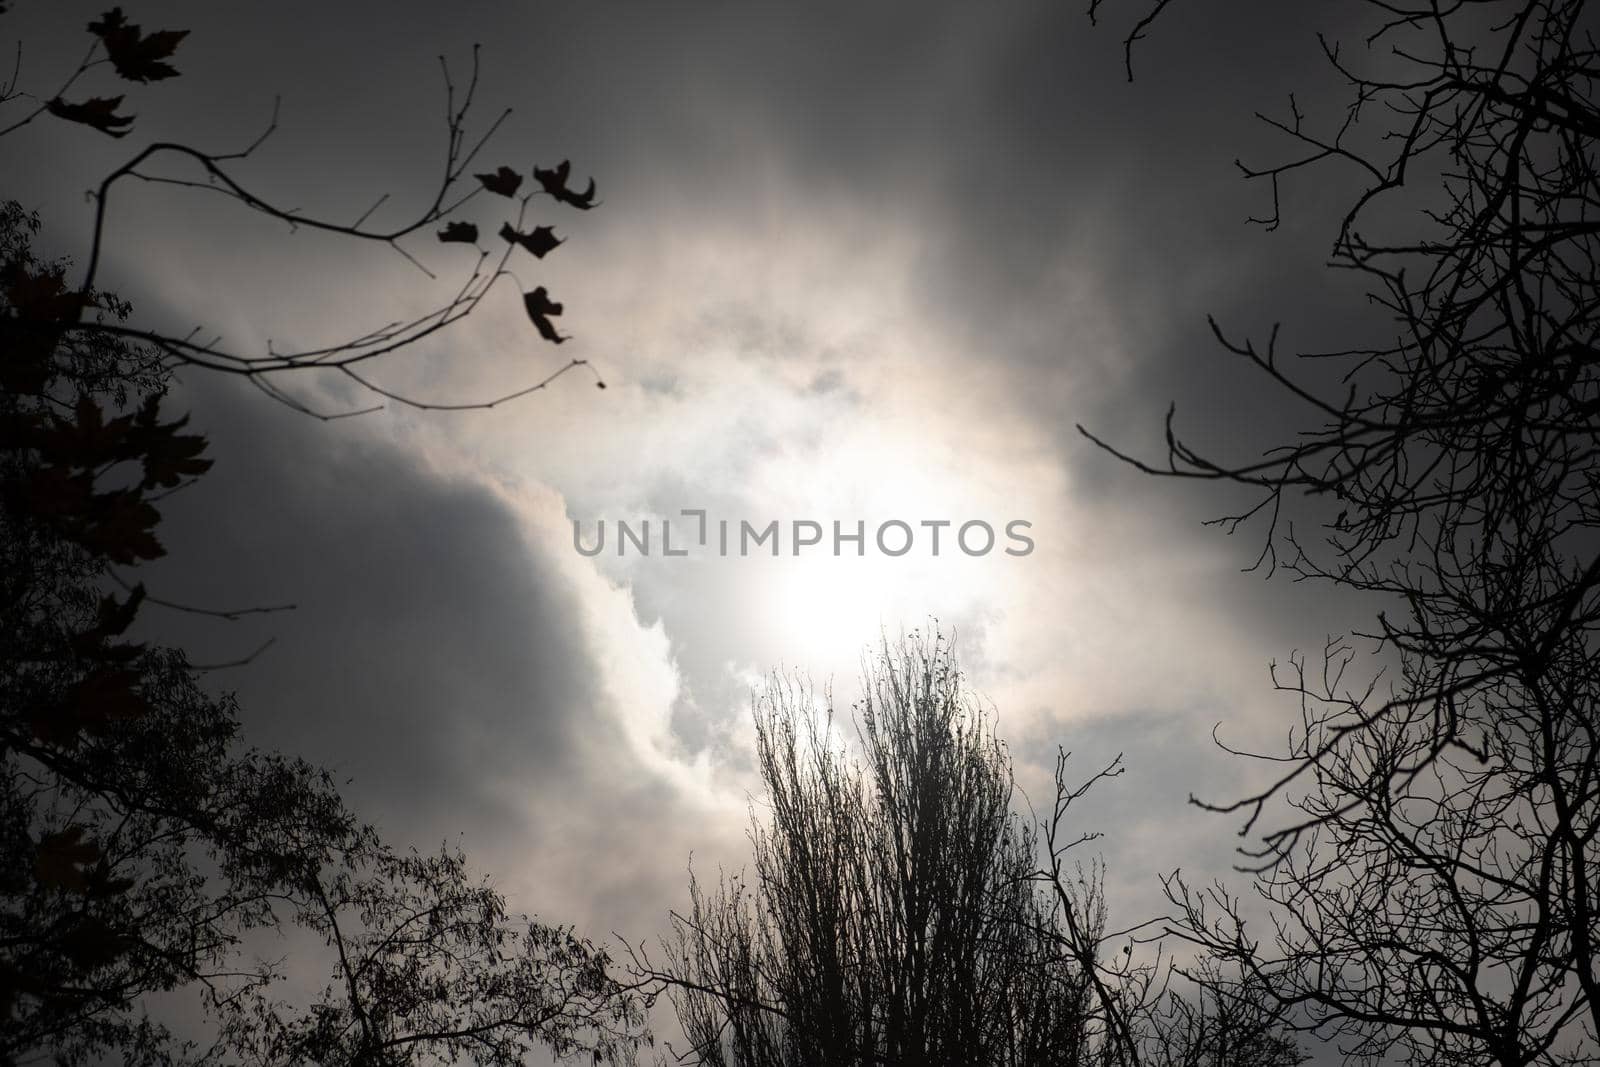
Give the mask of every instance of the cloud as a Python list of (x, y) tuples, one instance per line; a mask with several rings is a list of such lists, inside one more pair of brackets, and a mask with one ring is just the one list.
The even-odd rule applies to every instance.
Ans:
[[(398, 211), (437, 173), (438, 52), (461, 64), (475, 36), (487, 39), (480, 117), (518, 106), (484, 163), (572, 160), (600, 184), (601, 210), (545, 216), (569, 242), (522, 274), (568, 304), (561, 353), (537, 343), (509, 284), (457, 330), (381, 367), (383, 383), (448, 400), (489, 397), (541, 378), (571, 353), (593, 360), (610, 385), (602, 394), (574, 375), (524, 402), (462, 418), (402, 412), (324, 426), (195, 374), (181, 396), (216, 443), (217, 472), (171, 502), (160, 594), (202, 604), (300, 603), (297, 613), (228, 626), (172, 615), (164, 623), (199, 659), (228, 660), (274, 634), (279, 642), (251, 666), (214, 677), (239, 689), (253, 736), (337, 767), (359, 803), (398, 835), (426, 843), (455, 833), (532, 908), (647, 931), (681, 895), (686, 857), (738, 860), (748, 775), (750, 681), (783, 666), (851, 688), (862, 646), (934, 615), (959, 630), (976, 686), (999, 707), (1001, 732), (1035, 781), (1059, 741), (1097, 759), (1126, 749), (1130, 765), (1099, 825), (1128, 886), (1172, 862), (1228, 864), (1190, 828), (1184, 795), (1232, 782), (1209, 757), (1213, 722), (1270, 734), (1283, 719), (1264, 677), (1267, 657), (1316, 643), (1355, 608), (1236, 574), (1259, 546), (1200, 528), (1220, 508), (1213, 486), (1156, 485), (1110, 460), (1076, 434), (1079, 421), (1142, 454), (1159, 447), (1168, 400), (1179, 401), (1179, 425), (1226, 454), (1251, 454), (1304, 418), (1213, 344), (1204, 316), (1259, 336), (1282, 318), (1286, 341), (1327, 348), (1350, 331), (1354, 297), (1320, 270), (1333, 224), (1323, 186), (1286, 187), (1287, 224), (1273, 235), (1243, 225), (1265, 194), (1238, 181), (1232, 159), (1278, 152), (1251, 115), (1294, 87), (1312, 112), (1333, 101), (1304, 18), (1273, 5), (1175, 5), (1140, 52), (1140, 80), (1124, 83), (1118, 27), (1089, 31), (1078, 6), (889, 8), (854, 5), (520, 6), (481, 16), (410, 2), (374, 21), (326, 4), (195, 9), (185, 78), (140, 100), (141, 132), (229, 146), (286, 89), (284, 128), (244, 168), (253, 185), (298, 206), (355, 216), (385, 191)], [(224, 329), (239, 344), (353, 334), (418, 307), (433, 290), (399, 257), (243, 222), (228, 205), (142, 188), (118, 194), (113, 260), (142, 313)], [(1041, 546), (1033, 557), (862, 567), (845, 561), (585, 560), (570, 550), (570, 521), (671, 516), (689, 506), (736, 518), (1029, 518)], [(30, 127), (11, 176), (71, 248), (86, 215), (75, 178), (115, 157)]]
[[(478, 862), (524, 894), (517, 904), (568, 918), (598, 918), (594, 896), (680, 866), (688, 847), (662, 849), (671, 836), (660, 823), (731, 801), (693, 777), (672, 751), (666, 722), (677, 688), (676, 668), (660, 628), (640, 625), (630, 597), (554, 539), (566, 524), (560, 499), (546, 489), (509, 496), (504, 486), (406, 445), (391, 423), (317, 423), (215, 379), (205, 379), (175, 396), (175, 408), (190, 404), (218, 462), (213, 474), (169, 502), (162, 535), (172, 554), (145, 576), (158, 596), (204, 607), (296, 603), (294, 612), (233, 624), (152, 609), (145, 623), (158, 635), (187, 647), (196, 661), (233, 659), (269, 635), (276, 641), (251, 664), (211, 675), (213, 684), (238, 691), (248, 739), (309, 757), (336, 770), (356, 808), (398, 840), (429, 848), (445, 838), (464, 841)], [(597, 847), (633, 860), (594, 868)], [(628, 916), (620, 905), (604, 915), (612, 923)], [(652, 817), (625, 817), (631, 807)]]

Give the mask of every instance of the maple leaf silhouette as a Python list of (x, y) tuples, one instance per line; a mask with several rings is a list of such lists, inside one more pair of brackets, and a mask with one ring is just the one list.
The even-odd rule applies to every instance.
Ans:
[(143, 35), (139, 26), (127, 22), (119, 6), (107, 12), (99, 20), (88, 23), (88, 30), (100, 39), (116, 71), (126, 80), (141, 82), (155, 81), (177, 76), (179, 72), (164, 60), (171, 56), (182, 39), (188, 35), (189, 30), (165, 30)]
[(119, 934), (103, 920), (91, 915), (85, 915), (77, 920), (57, 941), (63, 955), (83, 970), (92, 970), (106, 966), (128, 951), (131, 946), (127, 938)]
[(548, 316), (559, 316), (563, 310), (563, 304), (550, 301), (545, 287), (541, 286), (525, 294), (524, 301), (527, 312), (542, 337), (555, 344), (563, 343), (568, 337), (559, 334)]
[(73, 472), (65, 466), (54, 464), (33, 473), (28, 480), (25, 496), (27, 507), (42, 518), (64, 524), (88, 509), (93, 498), (93, 480), (91, 475)]
[(110, 642), (110, 638), (124, 633), (131, 625), (145, 597), (145, 586), (141, 583), (133, 588), (126, 599), (120, 601), (112, 594), (101, 598), (98, 611), (98, 620), (94, 626), (75, 635), (72, 639), (72, 648), (81, 655), (112, 663), (126, 663), (137, 657), (144, 647), (143, 643)]
[(131, 565), (141, 560), (157, 559), (167, 553), (152, 532), (160, 519), (160, 514), (136, 489), (95, 494), (88, 520), (72, 536), (78, 543), (116, 563)]
[(461, 221), (454, 221), (447, 224), (445, 228), (437, 233), (438, 239), (442, 242), (453, 242), (475, 244), (478, 238), (478, 229), (473, 223)]
[(498, 235), (508, 242), (519, 245), (531, 252), (536, 257), (541, 259), (549, 252), (564, 242), (555, 236), (552, 228), (547, 226), (536, 227), (531, 233), (524, 234), (516, 230), (507, 223), (502, 226)]
[(159, 422), (159, 397), (151, 396), (141, 408), (129, 437), (127, 458), (139, 458), (143, 468), (142, 488), (174, 488), (186, 477), (196, 477), (212, 467), (212, 461), (201, 456), (208, 444), (205, 436), (178, 433), (188, 422), (188, 415), (167, 423)]
[(476, 174), (475, 176), (487, 190), (508, 197), (513, 197), (523, 181), (521, 175), (506, 166), (502, 165), (492, 174)]
[(545, 192), (557, 200), (582, 210), (589, 210), (594, 206), (593, 202), (596, 191), (594, 180), (590, 179), (587, 189), (581, 194), (572, 191), (567, 185), (571, 168), (570, 161), (564, 159), (555, 169), (542, 169), (535, 166), (533, 172), (534, 176)]
[(98, 608), (98, 619), (94, 627), (85, 633), (98, 639), (123, 634), (132, 623), (146, 595), (145, 587), (142, 582), (134, 586), (127, 598), (119, 601), (113, 593), (101, 598)]
[(120, 138), (131, 132), (126, 127), (133, 122), (134, 115), (118, 115), (114, 113), (121, 104), (124, 96), (111, 97), (94, 97), (79, 103), (69, 102), (59, 97), (53, 98), (46, 105), (49, 112), (60, 118), (90, 126), (113, 137)]
[(150, 706), (138, 690), (140, 676), (136, 670), (119, 667), (105, 667), (90, 674), (72, 686), (54, 705), (37, 708), (29, 718), (34, 736), (46, 743), (70, 747), (77, 744), (80, 733), (102, 734), (115, 723), (135, 719), (149, 712)]
[(3, 286), (6, 298), (20, 318), (49, 321), (75, 319), (85, 303), (84, 294), (66, 286), (64, 269), (41, 270), (37, 273), (30, 272), (24, 264), (13, 260), (0, 270), (0, 282)]
[(120, 450), (133, 418), (121, 415), (107, 423), (99, 404), (85, 393), (79, 397), (72, 419), (57, 417), (41, 441), (55, 460), (76, 466), (90, 468), (114, 462), (121, 458)]
[(100, 858), (100, 851), (95, 843), (82, 840), (84, 830), (83, 826), (74, 825), (60, 831), (44, 835), (37, 847), (34, 866), (36, 878), (42, 886), (81, 891), (87, 888), (86, 872), (80, 869), (93, 863)]

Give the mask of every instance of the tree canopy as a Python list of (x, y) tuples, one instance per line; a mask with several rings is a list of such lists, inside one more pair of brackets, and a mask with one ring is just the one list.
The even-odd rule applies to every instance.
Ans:
[[(164, 404), (176, 367), (238, 372), (278, 399), (309, 412), (271, 382), (281, 372), (330, 367), (395, 400), (356, 369), (448, 325), (477, 306), (518, 246), (541, 258), (559, 243), (546, 228), (507, 224), (499, 268), (483, 248), (465, 286), (441, 308), (416, 320), (308, 353), (231, 353), (193, 335), (177, 338), (146, 327), (99, 280), (109, 194), (124, 179), (159, 181), (220, 191), (251, 211), (399, 248), (399, 239), (437, 223), (479, 191), (514, 198), (518, 186), (501, 171), (476, 176), (471, 192), (451, 193), (479, 150), (462, 139), (476, 77), (460, 101), (452, 84), (448, 172), (434, 202), (400, 226), (346, 225), (285, 212), (245, 188), (230, 168), (237, 160), (165, 141), (147, 145), (97, 185), (92, 246), (84, 267), (40, 251), (44, 222), (12, 201), (0, 202), (0, 634), (0, 1063), (49, 1058), (61, 1063), (226, 1061), (391, 1064), (460, 1059), (510, 1066), (537, 1050), (620, 1063), (644, 1040), (642, 1004), (607, 975), (608, 955), (569, 928), (511, 913), (503, 896), (453, 849), (425, 854), (393, 847), (345, 805), (328, 774), (305, 760), (252, 747), (235, 699), (209, 688), (181, 650), (130, 639), (130, 630), (148, 606), (227, 615), (161, 600), (136, 579), (139, 565), (162, 556), (160, 501), (211, 471), (206, 440)], [(134, 84), (174, 77), (184, 30), (145, 31), (115, 7), (87, 26), (95, 44), (58, 94), (44, 101), (5, 85), (3, 137), (38, 119), (73, 124), (120, 139), (135, 132), (119, 97), (71, 95), (82, 77), (103, 64)], [(288, 961), (259, 956), (259, 934), (300, 930), (314, 951), (294, 964), (329, 976), (320, 990), (291, 987)], [(593, 207), (594, 190), (572, 191), (567, 164), (534, 173), (543, 194), (579, 210)], [(548, 319), (562, 310), (540, 287), (528, 310), (540, 335), (560, 343)], [(151, 1012), (152, 999), (171, 992), (193, 1005), (180, 1024)], [(180, 157), (203, 169), (204, 182), (145, 169), (161, 158)], [(476, 228), (456, 219), (436, 238), (476, 244)]]

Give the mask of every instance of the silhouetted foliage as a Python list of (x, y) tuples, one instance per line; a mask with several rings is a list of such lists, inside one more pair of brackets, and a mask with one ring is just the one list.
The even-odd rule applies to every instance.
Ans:
[[(0, 727), (0, 1062), (161, 1063), (183, 1061), (380, 1064), (456, 1061), (518, 1065), (534, 1050), (586, 1054), (598, 1063), (627, 1061), (643, 1036), (643, 1004), (607, 976), (607, 955), (569, 930), (508, 913), (503, 896), (471, 875), (460, 854), (397, 852), (345, 807), (327, 774), (304, 761), (248, 747), (233, 699), (209, 694), (182, 653), (127, 638), (142, 608), (162, 602), (121, 572), (162, 555), (160, 501), (209, 471), (205, 439), (162, 408), (174, 364), (215, 365), (251, 374), (372, 357), (421, 337), (411, 326), (309, 359), (225, 357), (217, 350), (128, 325), (132, 308), (95, 285), (107, 191), (121, 176), (150, 177), (137, 168), (161, 152), (198, 160), (225, 194), (265, 214), (280, 214), (235, 184), (217, 158), (175, 144), (154, 144), (101, 183), (92, 258), (81, 282), (71, 282), (72, 265), (34, 251), (41, 221), (10, 201), (0, 205)], [(99, 43), (68, 83), (104, 61), (132, 82), (170, 78), (183, 31), (145, 32), (115, 8), (88, 27)], [(112, 99), (65, 105), (58, 96), (0, 131), (9, 132), (47, 112), (126, 135)], [(262, 936), (299, 936), (311, 952), (294, 952), (296, 971), (329, 975), (322, 991), (290, 988), (287, 961), (255, 958)], [(175, 1036), (147, 1011), (155, 995), (185, 992), (206, 1014)], [(459, 152), (461, 112), (452, 111), (451, 183), (473, 154)], [(416, 225), (376, 238), (389, 242), (443, 216), (443, 194)], [(294, 221), (371, 239), (373, 233), (295, 217)], [(471, 309), (457, 300), (424, 333)], [(20, 98), (8, 85), (0, 105)]]
[[(1305, 356), (1344, 364), (1340, 394), (1320, 396), (1274, 348), (1216, 335), (1321, 420), (1256, 463), (1214, 460), (1169, 430), (1169, 462), (1152, 473), (1230, 481), (1262, 490), (1251, 510), (1222, 520), (1230, 531), (1257, 517), (1265, 522), (1263, 562), (1304, 578), (1377, 595), (1384, 609), (1370, 638), (1390, 675), (1356, 682), (1351, 644), (1331, 640), (1318, 666), (1297, 654), (1274, 681), (1298, 700), (1302, 717), (1269, 787), (1220, 809), (1245, 812), (1252, 827), (1278, 798), (1298, 809), (1250, 854), (1274, 925), (1262, 934), (1242, 925), (1249, 909), (1219, 885), (1207, 892), (1174, 878), (1168, 889), (1185, 914), (1184, 935), (1241, 965), (1267, 991), (1354, 1056), (1446, 1064), (1590, 1063), (1600, 1054), (1600, 872), (1600, 714), (1595, 634), (1600, 624), (1600, 561), (1593, 532), (1600, 517), (1600, 390), (1596, 133), (1600, 133), (1594, 20), (1581, 0), (1524, 0), (1478, 4), (1374, 3), (1367, 53), (1323, 46), (1351, 93), (1347, 112), (1323, 131), (1291, 104), (1287, 117), (1267, 120), (1302, 150), (1286, 163), (1244, 172), (1270, 184), (1276, 225), (1282, 183), (1311, 167), (1347, 166), (1367, 181), (1338, 228), (1332, 263), (1371, 281), (1371, 301), (1393, 324), (1389, 344)], [(1325, 533), (1317, 544), (1287, 517), (1314, 515)]]
[[(593, 179), (582, 194), (566, 187), (572, 164), (565, 160), (552, 169), (532, 168), (537, 188), (518, 196), (524, 175), (503, 164), (490, 173), (469, 174), (469, 169), (511, 111), (505, 110), (471, 141), (467, 121), (478, 85), (478, 56), (475, 48), (469, 81), (459, 87), (442, 57), (448, 123), (443, 178), (420, 198), (419, 207), (393, 221), (379, 222), (391, 197), (386, 192), (356, 219), (344, 221), (285, 207), (253, 188), (241, 173), (251, 156), (277, 130), (277, 110), (255, 141), (235, 153), (204, 152), (184, 142), (152, 141), (94, 184), (94, 229), (81, 281), (61, 281), (63, 299), (47, 310), (36, 304), (29, 315), (80, 344), (96, 334), (144, 345), (172, 366), (188, 366), (240, 375), (281, 403), (323, 418), (364, 413), (373, 407), (333, 413), (319, 412), (285, 391), (279, 383), (285, 373), (317, 371), (339, 375), (379, 398), (419, 408), (487, 408), (540, 389), (588, 360), (574, 358), (530, 386), (480, 402), (439, 403), (385, 389), (371, 374), (376, 360), (436, 335), (475, 310), (502, 279), (515, 279), (507, 264), (518, 245), (542, 258), (562, 243), (547, 225), (524, 232), (531, 201), (540, 195), (585, 212), (595, 206)], [(180, 336), (119, 319), (83, 318), (84, 298), (98, 286), (113, 191), (131, 181), (171, 186), (226, 197), (248, 211), (279, 220), (292, 229), (311, 229), (394, 250), (431, 279), (438, 278), (405, 243), (433, 229), (440, 243), (471, 245), (477, 254), (453, 293), (424, 314), (382, 323), (341, 340), (297, 351), (238, 352), (197, 329)], [(178, 77), (182, 72), (171, 64), (188, 34), (183, 29), (146, 32), (115, 7), (86, 26), (97, 43), (48, 100), (25, 91), (14, 81), (0, 86), (0, 138), (49, 115), (122, 139), (132, 132), (136, 116), (122, 112), (127, 94), (67, 99), (96, 67), (108, 63), (122, 80), (141, 83)], [(484, 191), (514, 200), (517, 212), (499, 230), (508, 243), (498, 254), (478, 245), (478, 226), (455, 216)], [(541, 285), (527, 294), (527, 305), (542, 338), (553, 343), (565, 342), (542, 316), (561, 313)]]
[[(344, 807), (327, 774), (304, 762), (246, 747), (233, 701), (205, 694), (181, 652), (129, 642), (123, 636), (147, 597), (141, 584), (121, 596), (104, 592), (114, 567), (160, 556), (158, 499), (207, 471), (203, 440), (161, 414), (160, 357), (102, 332), (58, 342), (35, 389), (0, 392), (0, 658), (0, 751), (6, 777), (0, 808), (0, 1062), (45, 1054), (65, 1062), (93, 1062), (113, 1052), (132, 1062), (165, 1062), (185, 1051), (143, 1008), (148, 995), (190, 986), (205, 1003), (217, 1044), (203, 1053), (268, 1062), (402, 1063), (470, 1053), (478, 1062), (514, 1064), (535, 1047), (624, 1060), (642, 1035), (641, 1005), (606, 976), (606, 955), (570, 931), (507, 914), (502, 896), (469, 876), (461, 856), (397, 854)], [(329, 985), (310, 1003), (282, 996), (283, 965), (252, 960), (245, 947), (251, 932), (300, 926), (328, 946)], [(10, 203), (0, 217), (0, 250), (19, 278), (57, 277), (64, 265), (37, 261), (28, 242), (38, 222)], [(27, 288), (8, 287), (0, 311), (10, 355), (31, 325), (13, 295)], [(91, 305), (125, 315), (125, 304), (91, 293)]]

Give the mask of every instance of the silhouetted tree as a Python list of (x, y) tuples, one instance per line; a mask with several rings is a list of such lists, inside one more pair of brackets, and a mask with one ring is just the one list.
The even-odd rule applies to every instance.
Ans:
[[(718, 1065), (871, 1064), (1137, 1064), (1163, 1040), (1171, 1050), (1197, 1048), (1211, 1015), (1166, 1019), (1151, 979), (1160, 967), (1131, 961), (1131, 950), (1104, 957), (1106, 915), (1099, 867), (1065, 871), (1064, 854), (1098, 835), (1087, 833), (1068, 840), (1059, 832), (1070, 805), (1098, 780), (1118, 774), (1118, 763), (1075, 788), (1067, 786), (1062, 758), (1056, 804), (1044, 836), (1013, 812), (1010, 761), (983, 710), (968, 696), (951, 646), (941, 635), (913, 636), (896, 646), (885, 643), (870, 662), (861, 702), (853, 709), (862, 755), (848, 758), (828, 704), (805, 687), (775, 679), (756, 701), (757, 751), (771, 816), (752, 827), (754, 876), (725, 878), (713, 892), (691, 880), (691, 910), (675, 917), (669, 967), (641, 973), (670, 991), (691, 1047), (681, 1058)], [(1151, 1063), (1203, 1063), (1176, 1056)], [(1238, 1062), (1294, 1064), (1286, 1058)]]
[[(1082, 1063), (1087, 983), (1079, 968), (1056, 947), (1050, 899), (1031, 880), (1037, 864), (1031, 830), (1010, 811), (1012, 784), (1007, 758), (982, 712), (966, 697), (951, 649), (941, 637), (917, 638), (878, 653), (856, 712), (864, 763), (848, 761), (832, 728), (832, 714), (808, 689), (775, 679), (755, 704), (758, 753), (772, 818), (753, 828), (754, 884), (733, 877), (710, 894), (692, 882), (690, 913), (674, 917), (673, 996), (695, 1057), (710, 1064)], [(1098, 929), (1101, 902), (1092, 896), (1084, 921)]]
[(1063, 835), (1071, 805), (1099, 782), (1123, 774), (1121, 756), (1088, 780), (1074, 784), (1068, 774), (1068, 753), (1062, 749), (1057, 755), (1052, 813), (1040, 822), (1044, 861), (1033, 877), (1046, 888), (1055, 909), (1049, 935), (1060, 953), (1076, 964), (1086, 979), (1083, 1007), (1087, 1057), (1080, 1062), (1116, 1067), (1295, 1067), (1307, 1059), (1291, 1036), (1291, 1012), (1258, 978), (1232, 961), (1205, 951), (1181, 959), (1165, 951), (1163, 918), (1140, 922), (1114, 933), (1106, 933), (1104, 907), (1090, 911), (1084, 905), (1103, 899), (1104, 868), (1097, 861), (1068, 868), (1064, 860), (1073, 849), (1100, 836), (1093, 832)]
[(1253, 979), (1226, 970), (1213, 958), (1203, 958), (1192, 965), (1174, 970), (1161, 996), (1153, 1000), (1138, 1020), (1137, 1062), (1148, 1067), (1294, 1067), (1308, 1059), (1291, 1037), (1284, 1008)]
[[(1271, 928), (1245, 927), (1246, 908), (1223, 888), (1168, 883), (1185, 917), (1183, 934), (1245, 968), (1251, 979), (1353, 1055), (1443, 1064), (1576, 1064), (1600, 1057), (1600, 708), (1596, 702), (1600, 575), (1595, 528), (1600, 515), (1600, 359), (1596, 356), (1600, 113), (1594, 19), (1581, 0), (1520, 0), (1479, 4), (1375, 3), (1367, 53), (1323, 49), (1351, 90), (1348, 110), (1324, 131), (1292, 104), (1286, 117), (1266, 120), (1302, 149), (1284, 164), (1244, 171), (1270, 184), (1276, 225), (1281, 183), (1310, 167), (1344, 165), (1367, 182), (1339, 225), (1332, 262), (1371, 281), (1371, 303), (1391, 320), (1393, 341), (1349, 351), (1305, 354), (1346, 364), (1339, 394), (1323, 397), (1274, 348), (1217, 336), (1321, 420), (1259, 461), (1238, 463), (1205, 456), (1169, 429), (1169, 462), (1152, 473), (1231, 481), (1263, 491), (1251, 509), (1223, 520), (1231, 531), (1255, 517), (1265, 523), (1264, 561), (1304, 578), (1377, 595), (1384, 608), (1370, 637), (1390, 676), (1352, 682), (1355, 653), (1346, 641), (1330, 641), (1319, 666), (1297, 655), (1275, 681), (1298, 700), (1302, 717), (1275, 781), (1221, 810), (1245, 812), (1252, 828), (1277, 798), (1298, 809), (1251, 853)], [(1285, 520), (1299, 511), (1321, 522), (1320, 544)], [(1143, 33), (1166, 3), (1157, 3), (1133, 34)]]
[[(231, 369), (215, 348), (128, 325), (132, 308), (94, 284), (110, 187), (164, 152), (197, 161), (226, 194), (256, 210), (279, 214), (231, 180), (220, 158), (164, 143), (146, 149), (100, 184), (94, 246), (82, 282), (69, 281), (72, 265), (34, 250), (41, 221), (10, 201), (0, 206), (0, 726), (0, 1061), (169, 1063), (194, 1056), (232, 1062), (381, 1064), (451, 1060), (514, 1065), (535, 1049), (624, 1061), (642, 1038), (642, 1004), (606, 976), (607, 955), (567, 929), (508, 914), (502, 896), (470, 875), (460, 854), (397, 853), (345, 808), (327, 775), (306, 762), (248, 747), (232, 699), (206, 693), (182, 652), (132, 642), (124, 636), (151, 596), (118, 572), (161, 556), (159, 501), (208, 470), (204, 439), (161, 411), (174, 361)], [(182, 31), (144, 32), (114, 9), (89, 26), (97, 44), (70, 82), (103, 62), (132, 82), (167, 78)], [(251, 375), (372, 358), (466, 313), (481, 292), (418, 325), (307, 357), (244, 359), (232, 368)], [(284, 990), (287, 963), (254, 959), (249, 938), (295, 928), (324, 945), (328, 984), (321, 992)], [(37, 118), (68, 119), (120, 137), (128, 131), (113, 98), (68, 102), (59, 95), (0, 129), (2, 135)], [(195, 994), (211, 1024), (176, 1037), (147, 1013), (152, 995), (183, 990)], [(566, 167), (535, 173), (551, 196), (588, 204), (566, 186)], [(472, 156), (460, 152), (461, 111), (452, 111), (450, 184)], [(497, 172), (480, 183), (494, 192), (515, 184)], [(8, 85), (0, 105), (23, 99)], [(421, 216), (441, 218), (443, 198)]]

